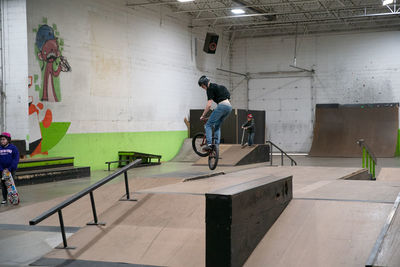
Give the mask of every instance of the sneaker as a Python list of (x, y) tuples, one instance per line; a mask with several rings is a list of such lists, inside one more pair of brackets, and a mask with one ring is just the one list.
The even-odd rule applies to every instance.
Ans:
[(211, 145), (208, 145), (202, 148), (202, 150), (206, 152), (208, 152), (212, 150)]
[(3, 204), (7, 204), (7, 202), (8, 201), (4, 200), (0, 203)]

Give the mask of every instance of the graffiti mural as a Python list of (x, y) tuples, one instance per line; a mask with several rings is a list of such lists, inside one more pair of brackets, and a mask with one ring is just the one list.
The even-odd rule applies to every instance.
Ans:
[(53, 28), (45, 24), (39, 26), (36, 35), (35, 49), (41, 70), (42, 74), (42, 85), (40, 93), (40, 97), (41, 101), (48, 101), (57, 102), (61, 101), (61, 93), (60, 89), (59, 76), (61, 72), (68, 72), (72, 70), (66, 58), (61, 55), (60, 44), (63, 45), (63, 40), (59, 40), (56, 36)]
[(43, 18), (43, 24), (32, 30), (36, 34), (34, 43), (35, 49), (35, 57), (39, 63), (41, 80), (39, 79), (39, 75), (35, 74), (29, 77), (28, 91), (29, 95), (29, 100), (28, 111), (29, 117), (30, 133), (27, 139), (29, 142), (29, 149), (28, 153), (31, 157), (39, 154), (43, 154), (47, 155), (49, 150), (52, 148), (64, 138), (70, 125), (70, 122), (57, 122), (53, 121), (53, 110), (56, 110), (55, 103), (61, 102), (60, 72), (71, 72), (72, 70), (66, 58), (62, 55), (64, 43), (63, 39), (59, 37), (59, 33), (55, 24), (50, 27), (47, 22), (47, 18)]
[(54, 122), (52, 117), (52, 113), (51, 109), (45, 109), (43, 103), (39, 102), (35, 104), (30, 96), (29, 107), (30, 133), (28, 140), (29, 140), (29, 149), (28, 153), (31, 157), (39, 154), (43, 154), (47, 155), (49, 150), (55, 146), (65, 135), (70, 125), (70, 122)]

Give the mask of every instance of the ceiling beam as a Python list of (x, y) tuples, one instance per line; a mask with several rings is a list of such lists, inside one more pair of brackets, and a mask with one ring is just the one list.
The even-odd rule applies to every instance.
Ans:
[[(195, 21), (201, 21), (221, 19), (233, 19), (237, 18), (254, 17), (266, 15), (271, 15), (282, 16), (293, 15), (309, 13), (314, 15), (317, 14), (321, 13), (326, 13), (327, 11), (324, 7), (324, 9), (312, 10), (301, 11), (285, 12), (281, 13), (279, 12), (263, 13), (253, 14), (231, 15), (227, 16), (211, 17), (196, 18), (192, 20)], [(332, 12), (336, 12), (338, 13), (344, 11), (359, 11), (365, 14), (365, 10), (365, 7), (354, 7), (355, 8), (348, 8), (332, 9)], [(372, 8), (377, 7), (380, 9), (382, 9), (380, 5), (378, 6), (372, 6), (366, 7), (367, 8)], [(381, 14), (392, 14), (390, 13), (384, 12)], [(334, 17), (338, 18), (337, 15)]]

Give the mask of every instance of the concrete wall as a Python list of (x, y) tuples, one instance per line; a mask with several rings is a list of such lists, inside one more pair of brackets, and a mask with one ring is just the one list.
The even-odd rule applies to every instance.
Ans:
[(2, 70), (2, 89), (1, 113), (1, 130), (7, 131), (11, 133), (13, 139), (25, 139), (29, 132), (28, 119), (27, 113), (28, 99), (27, 85), (28, 69), (27, 44), (27, 37), (26, 0), (3, 0), (1, 3), (1, 11), (2, 45), (2, 61), (1, 65), (5, 67)]
[[(400, 54), (397, 53), (400, 36), (398, 32), (390, 32), (348, 33), (324, 35), (302, 36), (298, 37), (296, 52), (296, 63), (298, 67), (309, 69), (315, 69), (315, 74), (303, 73), (294, 73), (295, 69), (288, 66), (294, 64), (295, 46), (295, 37), (284, 37), (241, 39), (235, 41), (232, 52), (232, 70), (241, 73), (251, 73), (248, 87), (243, 83), (238, 86), (234, 93), (234, 99), (238, 100), (236, 106), (240, 108), (259, 109), (266, 110), (267, 138), (280, 146), (286, 151), (297, 152), (308, 152), (311, 146), (315, 103), (336, 103), (343, 104), (366, 103), (400, 102)], [(235, 80), (240, 81), (241, 77), (237, 76)]]
[[(206, 32), (189, 29), (189, 18), (175, 15), (165, 7), (141, 8), (132, 9), (126, 6), (126, 0), (73, 0), (69, 1), (55, 0), (36, 0), (27, 2), (29, 73), (34, 83), (29, 90), (29, 98), (31, 103), (30, 118), (31, 144), (42, 138), (41, 151), (36, 147), (34, 154), (58, 155), (71, 153), (81, 159), (81, 165), (92, 165), (93, 154), (108, 154), (97, 161), (104, 165), (104, 160), (116, 159), (116, 150), (147, 150), (143, 152), (163, 154), (166, 161), (179, 150), (187, 129), (183, 119), (189, 115), (189, 109), (205, 107), (206, 99), (205, 93), (196, 83), (201, 74), (207, 74), (216, 82), (228, 84), (229, 78), (223, 73), (216, 73), (216, 67), (220, 67), (227, 42), (222, 35), (215, 55), (205, 54), (202, 50)], [(43, 98), (46, 63), (38, 55), (41, 51), (36, 40), (39, 33), (43, 33), (43, 25), (48, 25), (53, 31), (61, 54), (70, 65), (72, 71), (62, 71), (57, 75), (59, 60), (53, 63), (53, 79), (57, 101)], [(156, 145), (153, 139), (138, 140), (127, 133), (139, 133), (147, 132), (159, 141), (165, 136), (160, 132), (177, 132), (173, 149)], [(97, 149), (99, 143), (108, 142), (115, 144), (112, 152)], [(90, 153), (79, 156), (77, 150), (84, 149), (76, 146), (76, 142), (93, 148), (86, 148)], [(99, 134), (114, 134), (111, 141), (109, 135), (99, 138)], [(82, 134), (91, 136), (82, 139)], [(167, 138), (164, 142), (172, 142)], [(148, 146), (140, 146), (147, 142)], [(51, 86), (47, 85), (50, 93)]]
[[(288, 66), (294, 63), (295, 38), (289, 37), (239, 39), (234, 41), (232, 49), (228, 49), (229, 38), (221, 33), (216, 55), (208, 55), (202, 51), (206, 30), (189, 29), (190, 18), (175, 15), (167, 7), (129, 8), (124, 0), (86, 0), (82, 1), (38, 0), (27, 2), (28, 46), (28, 74), (32, 79), (32, 84), (28, 91), (29, 107), (29, 140), (33, 155), (42, 154), (53, 156), (75, 156), (81, 165), (105, 164), (100, 162), (115, 159), (117, 150), (142, 150), (146, 152), (163, 154), (166, 161), (178, 151), (186, 132), (186, 126), (183, 121), (191, 108), (202, 108), (206, 100), (205, 92), (197, 86), (197, 79), (202, 74), (208, 74), (214, 81), (230, 86), (234, 108), (262, 109), (267, 111), (267, 137), (287, 151), (308, 152), (311, 145), (315, 103), (366, 103), (399, 101), (398, 82), (399, 56), (396, 52), (400, 37), (394, 32), (299, 36), (296, 54), (297, 66), (315, 70), (315, 74), (293, 73), (297, 70)], [(36, 38), (40, 29), (45, 24), (52, 28), (61, 54), (71, 66), (71, 71), (62, 71), (53, 77), (57, 101), (43, 99), (45, 61), (40, 59)], [(229, 69), (236, 72), (250, 74), (250, 79), (216, 70), (216, 68)], [(98, 143), (111, 142), (110, 146), (100, 149)], [(57, 73), (59, 61), (53, 63), (53, 71)], [(150, 133), (143, 136), (137, 133)], [(21, 111), (17, 114), (27, 114)]]

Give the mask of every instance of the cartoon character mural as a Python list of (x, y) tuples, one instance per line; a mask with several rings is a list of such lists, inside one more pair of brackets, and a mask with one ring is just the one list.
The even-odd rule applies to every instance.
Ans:
[(40, 100), (45, 101), (57, 102), (61, 101), (61, 94), (59, 86), (59, 80), (55, 78), (59, 77), (61, 71), (66, 72), (71, 71), (71, 68), (66, 58), (62, 56), (59, 47), (57, 38), (55, 36), (53, 28), (45, 24), (40, 26), (37, 32), (36, 37), (36, 42), (37, 54), (39, 61), (42, 73), (42, 90), (40, 96)]
[[(54, 23), (51, 28), (47, 23), (47, 18), (43, 18), (44, 24), (33, 30), (36, 34), (35, 47), (35, 51), (36, 57), (39, 63), (41, 74), (41, 81), (36, 73), (30, 77), (30, 84), (28, 85), (29, 95), (29, 103), (28, 110), (29, 114), (30, 134), (27, 138), (29, 142), (29, 149), (28, 153), (31, 157), (40, 154), (48, 154), (48, 151), (63, 139), (70, 125), (70, 122), (53, 122), (53, 115), (54, 105), (48, 102), (61, 102), (61, 96), (60, 81), (59, 77), (61, 72), (69, 72), (72, 70), (66, 58), (62, 56), (63, 46), (63, 39), (58, 38), (57, 26)], [(34, 90), (30, 89), (34, 83)]]
[(42, 154), (47, 155), (49, 150), (52, 148), (63, 139), (71, 123), (69, 122), (53, 122), (53, 115), (51, 109), (45, 108), (44, 104), (40, 102), (34, 103), (32, 97), (30, 97), (29, 104), (29, 108), (30, 134), (28, 139), (29, 141), (29, 149), (28, 154), (32, 157), (36, 155)]

